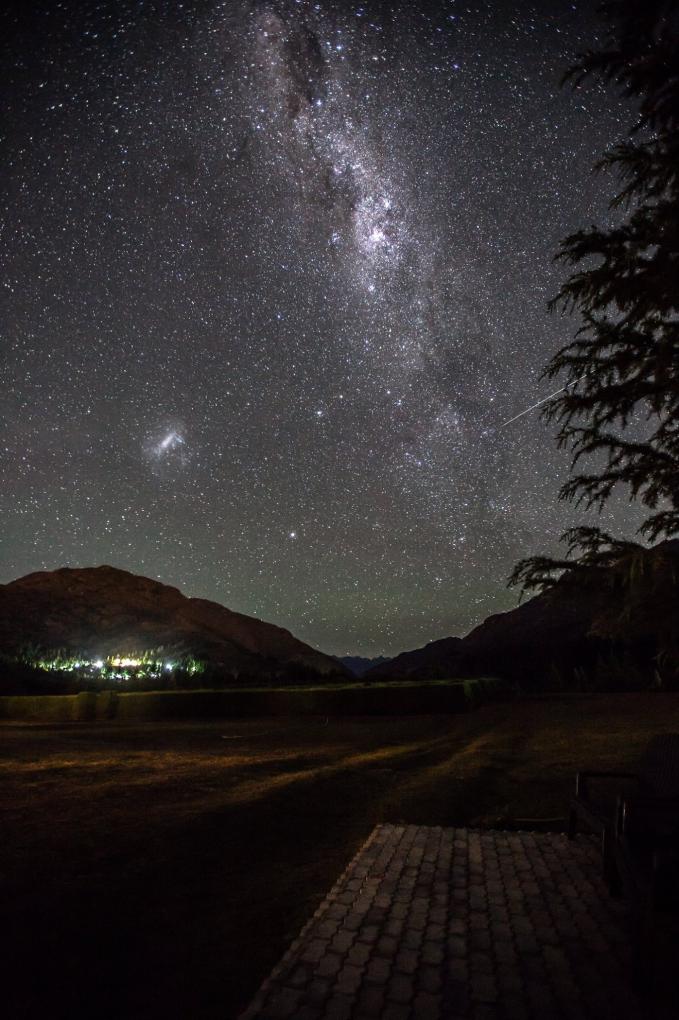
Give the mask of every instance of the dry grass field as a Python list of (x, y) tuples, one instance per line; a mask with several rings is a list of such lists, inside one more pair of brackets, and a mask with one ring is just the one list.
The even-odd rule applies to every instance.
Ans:
[(3, 984), (7, 1017), (114, 1017), (123, 1020), (234, 1018), (377, 821), (560, 829), (577, 766), (633, 766), (649, 735), (667, 729), (679, 730), (679, 695), (634, 694), (613, 696), (577, 696), (492, 705), (464, 715), (439, 717), (263, 719), (180, 724), (0, 725), (0, 808), (3, 818), (0, 858), (1, 900), (11, 979)]

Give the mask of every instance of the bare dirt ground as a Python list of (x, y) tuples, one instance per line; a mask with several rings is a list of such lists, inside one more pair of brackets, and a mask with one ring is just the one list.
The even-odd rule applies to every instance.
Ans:
[(488, 706), (467, 715), (445, 717), (227, 720), (181, 724), (36, 726), (0, 725), (0, 809), (3, 819), (0, 852), (0, 893), (10, 978), (2, 984), (7, 1017), (113, 1017), (125, 1020), (234, 1018), (377, 822), (560, 829), (577, 767), (632, 767), (651, 734), (679, 728), (679, 695), (633, 694), (613, 696), (575, 696)]

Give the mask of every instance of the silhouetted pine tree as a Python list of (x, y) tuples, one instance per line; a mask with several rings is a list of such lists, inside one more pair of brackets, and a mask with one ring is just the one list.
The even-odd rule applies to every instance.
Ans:
[[(559, 423), (558, 445), (572, 451), (574, 472), (559, 496), (600, 510), (620, 484), (649, 511), (639, 532), (650, 540), (679, 534), (679, 3), (675, 0), (617, 0), (600, 8), (611, 24), (610, 35), (603, 49), (585, 53), (564, 78), (577, 86), (592, 78), (613, 84), (638, 106), (639, 115), (627, 139), (603, 157), (597, 168), (613, 171), (620, 185), (611, 205), (622, 217), (610, 230), (592, 226), (567, 237), (557, 258), (575, 268), (551, 306), (580, 314), (582, 325), (573, 340), (556, 354), (545, 371), (548, 377), (560, 376), (567, 389), (546, 407), (545, 418)], [(638, 543), (619, 541), (597, 528), (574, 528), (563, 536), (569, 547), (564, 560), (536, 557), (517, 563), (509, 582), (527, 588), (547, 588), (562, 571), (588, 570), (618, 562), (640, 548)], [(579, 474), (581, 462), (593, 455), (598, 470)]]

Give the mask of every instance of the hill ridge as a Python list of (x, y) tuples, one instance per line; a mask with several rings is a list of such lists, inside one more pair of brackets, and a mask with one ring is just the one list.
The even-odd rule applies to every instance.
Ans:
[(68, 649), (102, 656), (132, 650), (138, 652), (159, 647), (176, 647), (201, 657), (233, 679), (243, 674), (264, 678), (278, 676), (281, 672), (299, 669), (330, 677), (348, 675), (339, 662), (294, 637), (288, 629), (230, 609), (213, 600), (184, 595), (179, 588), (108, 564), (89, 567), (62, 567), (52, 571), (35, 571), (0, 586), (0, 651), (6, 655), (16, 654), (29, 645), (43, 649)]

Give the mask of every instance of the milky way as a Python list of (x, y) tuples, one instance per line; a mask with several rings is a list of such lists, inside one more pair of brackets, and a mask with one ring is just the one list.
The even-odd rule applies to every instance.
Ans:
[[(487, 615), (515, 604), (504, 583), (516, 558), (556, 548), (558, 534), (582, 515), (555, 501), (569, 464), (535, 411), (500, 427), (554, 388), (539, 380), (546, 360), (572, 333), (576, 324), (545, 311), (564, 273), (551, 261), (562, 237), (577, 226), (606, 221), (611, 182), (588, 172), (597, 155), (625, 133), (630, 111), (604, 89), (559, 90), (560, 74), (600, 31), (588, 4), (352, 4), (299, 2), (146, 4), (123, 2), (30, 6), (5, 16), (3, 71), (8, 118), (3, 145), (2, 441), (0, 579), (39, 569), (106, 562), (152, 576), (284, 626), (329, 652), (390, 653), (466, 629)], [(628, 533), (635, 520), (627, 505), (613, 504), (605, 526)]]

